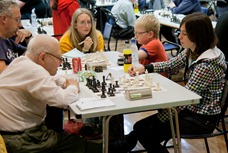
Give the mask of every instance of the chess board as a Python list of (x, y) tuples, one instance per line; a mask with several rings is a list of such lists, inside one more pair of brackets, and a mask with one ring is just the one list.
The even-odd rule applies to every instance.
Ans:
[[(108, 78), (107, 76), (103, 76), (103, 80), (98, 80), (97, 81), (96, 78), (94, 78), (96, 81), (96, 84), (98, 81), (101, 83), (98, 83), (99, 85), (96, 86), (96, 91), (93, 90), (91, 86), (89, 87), (87, 82), (86, 81), (82, 84), (80, 86), (82, 92), (87, 93), (82, 97), (86, 97), (90, 96), (92, 97), (94, 96), (98, 98), (102, 98), (102, 95), (105, 95), (104, 99), (105, 98), (109, 97), (109, 98), (117, 96), (124, 96), (126, 90), (128, 89), (132, 90), (136, 90), (150, 87), (152, 91), (152, 93), (155, 92), (162, 92), (166, 91), (166, 89), (160, 86), (159, 83), (152, 82), (152, 79), (151, 81), (152, 83), (148, 85), (145, 80), (145, 75), (140, 75), (136, 82), (136, 77), (129, 77), (124, 76), (120, 78), (116, 79), (112, 78)], [(102, 91), (102, 89), (101, 85), (105, 78), (105, 83), (106, 83), (104, 91)], [(114, 91), (112, 91), (113, 87), (114, 85)], [(112, 94), (109, 93), (111, 92)]]

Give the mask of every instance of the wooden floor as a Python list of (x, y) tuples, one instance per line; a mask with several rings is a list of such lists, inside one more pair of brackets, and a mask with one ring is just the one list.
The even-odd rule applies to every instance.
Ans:
[[(182, 153), (206, 153), (206, 151), (205, 144), (203, 139), (181, 139), (181, 141)], [(147, 112), (139, 113), (124, 115), (124, 126), (125, 134), (128, 134), (132, 129), (133, 124), (137, 121), (148, 116), (153, 114), (157, 112), (155, 111), (150, 111), (152, 112)], [(216, 136), (218, 137), (209, 138), (208, 141), (211, 153), (227, 153), (224, 138), (223, 136)], [(144, 148), (138, 143), (134, 150), (141, 150)], [(174, 152), (173, 148), (169, 148), (171, 149), (168, 149), (170, 153), (172, 153)], [(226, 127), (228, 128), (228, 121)], [(170, 141), (169, 143), (171, 143)]]
[[(205, 144), (203, 139), (197, 139), (199, 140), (193, 139), (183, 139), (181, 140), (182, 152), (185, 153), (206, 153)], [(156, 111), (153, 111), (149, 112), (137, 113), (128, 115), (124, 115), (124, 126), (125, 134), (128, 134), (132, 129), (134, 123), (139, 120), (155, 113), (156, 113)], [(217, 136), (219, 137), (210, 138), (208, 139), (210, 150), (211, 153), (227, 153), (226, 147), (223, 136)], [(122, 52), (125, 46), (124, 41), (125, 40), (121, 40), (118, 42), (118, 46), (117, 51)], [(112, 39), (111, 44), (111, 49), (113, 49), (114, 51), (115, 45), (115, 41), (116, 40)], [(143, 149), (143, 147), (138, 143), (134, 150), (139, 150)], [(182, 76), (181, 71), (180, 74), (174, 77), (173, 78), (177, 80), (180, 80)], [(174, 152), (173, 148), (171, 148), (170, 147), (169, 152), (172, 153)], [(227, 123), (227, 130), (228, 128), (228, 121)], [(170, 55), (168, 52), (168, 56), (170, 57)]]

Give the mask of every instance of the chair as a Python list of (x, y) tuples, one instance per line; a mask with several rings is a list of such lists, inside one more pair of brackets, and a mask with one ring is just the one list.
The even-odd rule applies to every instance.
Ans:
[[(110, 45), (111, 37), (117, 38), (116, 39), (115, 47), (115, 51), (117, 50), (118, 40), (121, 39), (130, 39), (134, 36), (133, 29), (132, 27), (132, 29), (128, 28), (123, 28), (125, 29), (120, 28), (117, 24), (117, 20), (111, 12), (111, 11), (105, 8), (100, 8), (100, 11), (102, 15), (105, 18), (101, 20), (105, 21), (104, 22), (104, 26), (105, 24), (104, 30), (102, 32), (104, 36), (104, 34), (110, 37), (106, 38), (108, 39), (108, 50), (111, 50)], [(129, 33), (125, 36), (121, 37), (121, 33), (122, 34), (124, 33)], [(111, 25), (113, 26), (110, 26)]]
[[(162, 43), (164, 47), (165, 51), (169, 51), (171, 52), (171, 56), (174, 57), (178, 55), (182, 50), (182, 46), (176, 43), (166, 40), (162, 42)], [(179, 69), (178, 71), (174, 72), (168, 74), (168, 78), (171, 79), (172, 77), (172, 75), (177, 75), (179, 73)], [(175, 53), (174, 55), (174, 51), (176, 51)]]
[[(162, 43), (164, 47), (165, 51), (171, 51), (171, 55), (174, 57), (178, 55), (182, 50), (182, 46), (176, 43), (166, 40), (167, 41), (162, 42)], [(172, 51), (176, 50), (176, 51), (175, 55), (174, 52)]]
[[(205, 144), (207, 152), (208, 153), (210, 153), (210, 151), (208, 143), (207, 138), (213, 137), (221, 135), (224, 135), (224, 139), (226, 144), (227, 152), (228, 150), (228, 142), (227, 135), (228, 131), (226, 129), (225, 123), (224, 119), (226, 110), (227, 110), (228, 104), (228, 95), (227, 97), (228, 91), (228, 81), (226, 78), (225, 81), (225, 85), (223, 91), (221, 102), (221, 113), (220, 113), (216, 128), (213, 133), (206, 134), (190, 135), (183, 135), (182, 133), (180, 137), (186, 139), (204, 139)], [(168, 140), (166, 140), (163, 145), (166, 146)], [(222, 128), (219, 127), (219, 123), (221, 122), (222, 126)], [(173, 146), (169, 146), (167, 147), (171, 147)]]
[(107, 22), (106, 21), (104, 30), (103, 35), (104, 39), (108, 39), (108, 40), (107, 48), (105, 45), (104, 49), (105, 47), (105, 51), (111, 51), (110, 45), (111, 39), (112, 29), (112, 25), (109, 23)]

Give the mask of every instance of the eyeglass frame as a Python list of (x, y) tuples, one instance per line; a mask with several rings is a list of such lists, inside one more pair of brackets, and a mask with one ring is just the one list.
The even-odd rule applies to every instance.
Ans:
[(21, 23), (21, 18), (19, 17), (8, 16), (10, 15), (7, 16), (13, 19), (19, 24)]
[(63, 57), (59, 57), (50, 53), (46, 52), (44, 53), (50, 55), (51, 55), (51, 56), (56, 58), (57, 59), (62, 63), (63, 61)]
[(134, 35), (140, 35), (146, 33), (150, 32), (149, 31), (145, 31), (143, 32), (134, 32)]
[(82, 26), (88, 25), (92, 25), (92, 24), (91, 20), (90, 22), (84, 21), (80, 21), (82, 22), (75, 22), (78, 24)]

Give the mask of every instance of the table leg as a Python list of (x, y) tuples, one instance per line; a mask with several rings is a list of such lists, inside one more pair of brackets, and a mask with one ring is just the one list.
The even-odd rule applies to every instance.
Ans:
[(102, 133), (103, 147), (102, 149), (104, 150), (101, 152), (105, 153), (108, 153), (109, 136), (109, 122), (112, 116), (104, 116), (102, 119), (102, 128), (103, 128)]
[(175, 132), (174, 128), (172, 115), (171, 108), (168, 108), (168, 112), (169, 116), (170, 124), (171, 131), (173, 144), (174, 148), (174, 152), (177, 153), (178, 153), (177, 150), (177, 145), (175, 136)]
[[(181, 146), (180, 131), (179, 126), (178, 113), (176, 109), (174, 108), (168, 108), (170, 123), (171, 130), (172, 134), (173, 145), (174, 147), (174, 151), (177, 152), (177, 145), (178, 147), (178, 151), (179, 153), (183, 152), (181, 150)], [(172, 113), (171, 110), (174, 112), (175, 123), (176, 127), (176, 137), (175, 136), (175, 133), (173, 123)], [(177, 139), (177, 143), (175, 139), (176, 138)]]
[(176, 129), (176, 136), (177, 140), (178, 148), (179, 153), (183, 152), (181, 150), (181, 142), (180, 135), (179, 124), (178, 113), (176, 109), (174, 108), (170, 108), (173, 110), (174, 114)]

